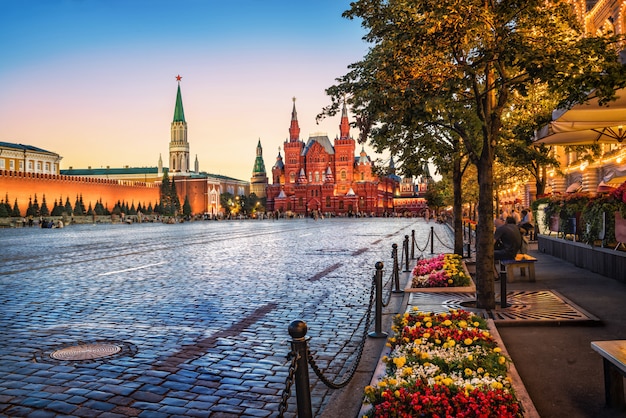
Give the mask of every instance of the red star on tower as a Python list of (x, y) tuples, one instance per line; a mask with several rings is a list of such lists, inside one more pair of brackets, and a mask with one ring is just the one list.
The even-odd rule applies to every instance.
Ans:
[(183, 76), (177, 75), (176, 78), (177, 81), (181, 81), (182, 77)]

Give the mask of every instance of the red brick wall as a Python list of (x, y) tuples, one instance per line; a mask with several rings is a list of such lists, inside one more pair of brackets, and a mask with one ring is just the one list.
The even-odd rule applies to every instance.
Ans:
[(87, 178), (73, 176), (24, 173), (0, 170), (0, 200), (4, 200), (8, 194), (9, 203), (12, 208), (16, 198), (22, 215), (26, 214), (30, 197), (34, 200), (36, 194), (40, 207), (45, 194), (47, 206), (51, 212), (55, 199), (62, 199), (62, 205), (68, 198), (73, 207), (77, 196), (81, 194), (86, 208), (88, 209), (90, 202), (93, 209), (97, 201), (102, 200), (103, 205), (112, 210), (117, 201), (127, 202), (129, 206), (134, 203), (136, 208), (140, 202), (142, 206), (150, 204), (155, 205), (159, 200), (159, 187), (153, 184), (148, 184), (141, 182), (127, 182), (115, 180)]

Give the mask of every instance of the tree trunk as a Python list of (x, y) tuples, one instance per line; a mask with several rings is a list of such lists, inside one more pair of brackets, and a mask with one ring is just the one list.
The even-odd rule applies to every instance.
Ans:
[(476, 235), (477, 244), (476, 261), (476, 296), (477, 308), (488, 309), (495, 309), (494, 278), (494, 242), (493, 191), (493, 148), (485, 142), (478, 165), (479, 198), (478, 207), (478, 219)]
[(462, 206), (462, 184), (461, 159), (458, 153), (454, 156), (453, 167), (453, 204), (454, 226), (454, 253), (463, 256), (463, 229)]

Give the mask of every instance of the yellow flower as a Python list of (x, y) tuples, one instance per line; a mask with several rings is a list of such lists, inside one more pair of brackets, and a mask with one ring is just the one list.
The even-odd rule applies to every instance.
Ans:
[(464, 340), (464, 344), (467, 345), (471, 345), (473, 343), (473, 339), (471, 338), (467, 338)]
[(394, 392), (395, 397), (399, 398), (400, 396), (400, 392), (401, 391), (397, 390)]
[(384, 380), (382, 382), (381, 380), (378, 384), (379, 389), (380, 388), (384, 388), (388, 385), (387, 384)]
[(451, 378), (447, 377), (443, 379), (442, 383), (447, 386), (449, 386), (453, 384), (453, 380)]
[(388, 379), (389, 386), (390, 385), (395, 385), (397, 384), (397, 380), (393, 378), (392, 378)]
[(432, 322), (428, 322), (425, 324), (426, 328), (431, 328), (432, 326)]
[(413, 369), (411, 367), (407, 367), (403, 369), (402, 375), (406, 377), (407, 376), (409, 376), (413, 374)]
[(369, 385), (365, 387), (364, 391), (367, 396), (372, 396), (375, 392), (375, 388), (373, 386)]
[(476, 321), (474, 322), (473, 323), (474, 327), (479, 327), (480, 325), (481, 324), (477, 321)]
[(448, 279), (447, 283), (448, 281), (448, 284), (453, 284), (453, 280), (452, 279)]
[(482, 374), (484, 371), (485, 370), (481, 367), (480, 366), (477, 370), (477, 373)]
[(473, 372), (470, 368), (466, 368), (464, 371), (464, 372), (466, 376), (470, 376), (474, 373)]
[(494, 389), (502, 389), (503, 387), (503, 386), (500, 382), (496, 381), (493, 381), (491, 384), (491, 388)]
[(450, 326), (452, 325), (452, 321), (451, 321), (448, 319), (446, 320), (442, 323), (445, 326)]
[(500, 364), (504, 364), (506, 362), (506, 358), (504, 356), (500, 356), (498, 359), (498, 363)]
[(430, 333), (427, 332), (423, 334), (423, 337), (427, 339), (430, 338)]
[(393, 359), (393, 363), (395, 364), (397, 368), (402, 368), (406, 363), (406, 358), (404, 357), (398, 357)]
[(498, 353), (502, 352), (501, 351), (501, 348), (497, 347), (496, 346), (493, 350), (493, 352)]
[(428, 322), (432, 321), (431, 317), (427, 316), (429, 317), (425, 317), (424, 320), (423, 318), (424, 322)]
[(460, 320), (458, 324), (459, 328), (466, 328), (467, 326), (467, 322), (464, 320)]
[(471, 355), (468, 355), (467, 359), (470, 361), (473, 361), (474, 357), (473, 359), (473, 355), (469, 354)]
[(435, 344), (439, 345), (440, 343), (441, 345), (441, 340), (439, 339), (435, 339)]
[(450, 339), (448, 342), (449, 347), (454, 347), (456, 343), (455, 340)]

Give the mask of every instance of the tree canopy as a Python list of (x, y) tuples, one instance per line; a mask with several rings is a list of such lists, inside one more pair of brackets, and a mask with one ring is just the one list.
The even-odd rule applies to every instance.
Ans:
[(441, 144), (457, 137), (466, 157), (476, 166), (479, 188), (477, 243), (477, 303), (479, 307), (494, 308), (493, 255), (493, 163), (507, 138), (503, 133), (507, 118), (519, 111), (514, 104), (517, 98), (528, 97), (532, 86), (541, 85), (558, 106), (565, 106), (584, 101), (593, 88), (605, 99), (613, 98), (615, 88), (626, 86), (626, 69), (618, 60), (617, 49), (619, 38), (610, 36), (585, 36), (569, 4), (559, 0), (514, 0), (506, 1), (484, 0), (357, 0), (343, 15), (350, 19), (360, 18), (367, 31), (364, 39), (372, 44), (366, 56), (360, 61), (350, 66), (350, 71), (327, 90), (333, 102), (322, 114), (329, 115), (336, 113), (344, 99), (351, 105), (363, 142), (372, 134), (388, 138), (387, 148), (392, 150), (403, 133), (434, 128), (448, 131), (449, 135), (422, 136), (424, 142), (409, 145), (434, 158), (441, 154)]

